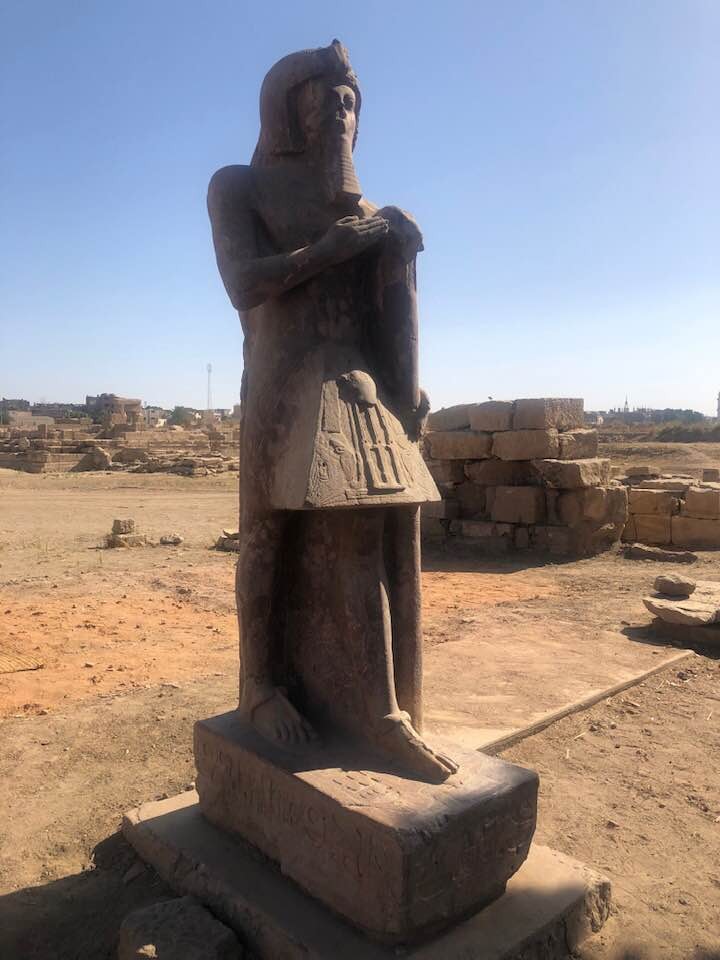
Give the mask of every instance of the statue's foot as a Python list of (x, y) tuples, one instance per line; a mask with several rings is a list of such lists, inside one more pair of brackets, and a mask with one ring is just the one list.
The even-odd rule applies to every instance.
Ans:
[(299, 750), (318, 739), (315, 729), (304, 719), (286, 697), (284, 691), (279, 688), (269, 685), (261, 687), (254, 686), (244, 689), (239, 711), (242, 717), (253, 726), (255, 730), (273, 745), (293, 752)]
[(453, 760), (431, 749), (420, 736), (411, 724), (409, 715), (403, 711), (383, 717), (382, 724), (375, 739), (376, 746), (387, 756), (409, 771), (424, 779), (439, 783), (458, 771), (458, 766)]

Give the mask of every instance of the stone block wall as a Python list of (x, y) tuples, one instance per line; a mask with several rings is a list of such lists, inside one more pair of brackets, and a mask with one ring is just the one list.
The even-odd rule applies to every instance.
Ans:
[(620, 481), (628, 488), (629, 516), (622, 538), (626, 542), (638, 542), (658, 546), (672, 546), (684, 548), (720, 548), (720, 483), (714, 478), (720, 475), (715, 469), (703, 471), (703, 475), (713, 479), (699, 481), (693, 477), (653, 474), (649, 467), (632, 468)]
[(598, 457), (598, 432), (584, 427), (584, 402), (580, 399), (540, 398), (465, 404), (431, 413), (424, 443), (425, 459), (443, 497), (439, 503), (424, 504), (422, 512), (423, 537), (429, 540), (454, 540), (498, 550), (535, 549), (558, 555), (590, 555), (616, 544), (627, 522), (627, 489), (611, 480), (610, 461)]

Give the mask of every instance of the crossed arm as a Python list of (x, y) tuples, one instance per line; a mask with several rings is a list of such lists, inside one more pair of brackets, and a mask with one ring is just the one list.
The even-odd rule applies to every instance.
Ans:
[(258, 256), (253, 216), (246, 187), (246, 171), (242, 168), (224, 168), (212, 178), (208, 193), (208, 206), (218, 267), (231, 302), (238, 311), (246, 311), (289, 290), (327, 268), (361, 253), (388, 233), (389, 225), (387, 220), (377, 214), (367, 218), (346, 217), (334, 223), (318, 241), (291, 252), (262, 257)]

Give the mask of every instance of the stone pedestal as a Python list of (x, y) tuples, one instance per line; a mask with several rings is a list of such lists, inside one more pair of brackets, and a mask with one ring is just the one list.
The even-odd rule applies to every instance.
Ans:
[[(135, 849), (177, 893), (193, 895), (209, 908), (217, 918), (235, 930), (254, 957), (265, 960), (398, 960), (398, 947), (371, 941), (302, 891), (248, 845), (213, 826), (200, 812), (196, 793), (192, 791), (169, 799), (148, 803), (126, 815), (122, 832)], [(571, 858), (534, 843), (526, 862), (508, 882), (505, 894), (484, 909), (426, 943), (402, 949), (404, 960), (564, 960), (590, 935), (600, 929), (608, 915), (610, 900), (610, 882)]]
[(527, 857), (535, 825), (538, 779), (536, 773), (473, 751), (447, 750), (460, 763), (460, 772), (439, 785), (413, 780), (348, 746), (328, 744), (297, 758), (269, 747), (232, 713), (196, 723), (195, 732), (197, 785), (202, 813), (211, 823), (246, 840), (280, 867), (281, 872), (326, 906), (374, 938), (390, 942), (413, 942), (434, 934), (501, 896), (508, 881)]

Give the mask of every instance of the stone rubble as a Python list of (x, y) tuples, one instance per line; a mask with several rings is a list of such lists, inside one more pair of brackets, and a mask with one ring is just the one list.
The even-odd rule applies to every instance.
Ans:
[(536, 549), (559, 555), (591, 555), (617, 544), (627, 521), (627, 492), (624, 486), (611, 480), (610, 460), (598, 457), (598, 432), (585, 426), (582, 399), (540, 398), (465, 404), (431, 413), (425, 440), (426, 462), (442, 494), (442, 502), (422, 505), (422, 526), (425, 539), (444, 541), (451, 538), (493, 550)]

